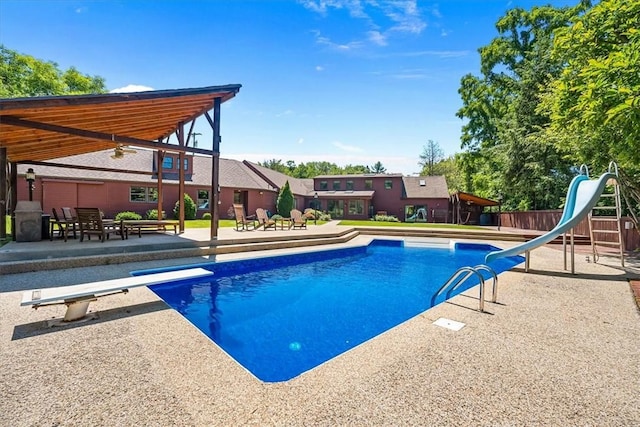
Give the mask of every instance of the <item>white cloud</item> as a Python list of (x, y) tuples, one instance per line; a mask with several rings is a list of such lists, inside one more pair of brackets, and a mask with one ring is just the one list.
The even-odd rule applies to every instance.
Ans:
[(303, 144), (304, 142), (304, 138), (299, 138), (297, 142), (299, 144)]
[(378, 31), (369, 31), (368, 34), (368, 39), (373, 43), (379, 46), (385, 46), (388, 44), (385, 36)]
[(324, 67), (319, 65), (315, 67), (315, 70), (319, 72), (324, 71)]
[(153, 88), (146, 86), (141, 85), (129, 84), (129, 85), (119, 88), (113, 89), (109, 92), (112, 93), (122, 93), (139, 92), (150, 91), (154, 90)]
[(276, 117), (290, 116), (294, 114), (294, 111), (289, 109), (283, 112), (276, 114)]
[(349, 152), (363, 152), (362, 148), (341, 143), (340, 141), (336, 141), (332, 142), (332, 145), (340, 149), (341, 150)]

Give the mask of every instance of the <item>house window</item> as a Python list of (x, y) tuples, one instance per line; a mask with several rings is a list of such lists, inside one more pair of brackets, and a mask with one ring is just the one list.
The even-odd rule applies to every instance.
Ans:
[(347, 182), (346, 180), (346, 190), (349, 191), (353, 191), (354, 189), (354, 182), (352, 180), (348, 180)]
[(185, 157), (183, 166), (185, 171), (189, 171), (188, 170), (189, 165), (188, 158), (186, 158)]
[(320, 181), (320, 190), (328, 190), (328, 182), (326, 181)]
[(238, 191), (235, 191), (233, 197), (234, 201), (232, 202), (235, 204), (243, 204), (244, 202), (243, 203), (242, 193)]
[(198, 209), (209, 209), (209, 191), (207, 190), (198, 190), (197, 195), (197, 203)]
[(332, 218), (343, 218), (344, 214), (344, 201), (342, 200), (328, 200), (327, 203), (327, 210), (329, 214), (330, 214)]
[(363, 215), (364, 213), (364, 200), (350, 200), (348, 206), (348, 210), (350, 215)]
[(173, 169), (173, 164), (174, 158), (170, 156), (165, 156), (163, 160), (163, 164), (162, 165), (163, 169)]
[(333, 190), (340, 190), (341, 185), (341, 181), (340, 180), (336, 180), (334, 181), (333, 182)]
[(385, 180), (385, 181), (384, 185), (386, 190), (392, 189), (392, 180)]
[(153, 187), (130, 187), (130, 202), (154, 202), (158, 200), (157, 188)]
[(365, 190), (372, 190), (373, 188), (373, 181), (371, 179), (367, 179), (366, 181), (365, 179)]

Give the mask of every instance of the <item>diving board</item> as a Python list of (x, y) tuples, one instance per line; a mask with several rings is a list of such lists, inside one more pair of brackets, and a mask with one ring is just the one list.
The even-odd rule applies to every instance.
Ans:
[(68, 306), (63, 321), (78, 320), (86, 315), (89, 303), (100, 297), (106, 296), (121, 292), (126, 293), (131, 288), (152, 285), (181, 280), (211, 276), (214, 272), (201, 268), (186, 269), (101, 281), (60, 287), (48, 288), (25, 291), (20, 306), (31, 306), (35, 309), (45, 305), (64, 304)]

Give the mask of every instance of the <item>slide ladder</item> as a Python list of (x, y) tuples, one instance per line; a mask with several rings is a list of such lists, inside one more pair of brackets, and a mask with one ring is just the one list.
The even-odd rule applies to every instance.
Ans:
[[(588, 216), (589, 222), (590, 237), (594, 263), (599, 260), (598, 246), (610, 248), (613, 247), (618, 247), (622, 266), (624, 267), (624, 243), (621, 224), (622, 211), (621, 206), (620, 188), (617, 180), (613, 180), (612, 184), (607, 187), (613, 187), (612, 192), (603, 192), (600, 197), (600, 201), (604, 202), (602, 206), (594, 206)], [(605, 240), (607, 236), (611, 236), (614, 238)]]

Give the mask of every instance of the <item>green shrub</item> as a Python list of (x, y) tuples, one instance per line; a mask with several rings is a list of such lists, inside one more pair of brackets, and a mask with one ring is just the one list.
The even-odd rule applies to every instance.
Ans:
[(203, 220), (211, 220), (212, 218), (211, 213), (209, 212), (207, 212), (203, 214), (202, 217)]
[[(193, 200), (189, 195), (185, 193), (184, 196), (184, 218), (187, 220), (192, 220), (196, 219), (197, 207)], [(174, 208), (174, 218), (179, 219), (179, 201), (176, 201)]]
[(290, 213), (294, 206), (294, 199), (290, 187), (288, 179), (283, 187), (282, 187), (278, 196), (276, 205), (278, 214), (284, 217), (289, 217)]
[(324, 221), (331, 221), (331, 216), (329, 213), (325, 213), (318, 211), (319, 213), (317, 220)]
[(387, 222), (400, 222), (399, 219), (392, 215), (375, 215), (374, 220), (374, 221)]
[(116, 213), (115, 219), (116, 221), (125, 220), (139, 220), (143, 218), (137, 213), (130, 211), (125, 211), (117, 214)]
[[(148, 210), (145, 215), (146, 219), (153, 220), (157, 220), (158, 218), (158, 213), (157, 209), (150, 209), (152, 210)], [(162, 219), (166, 219), (166, 213), (164, 210), (162, 213)]]

